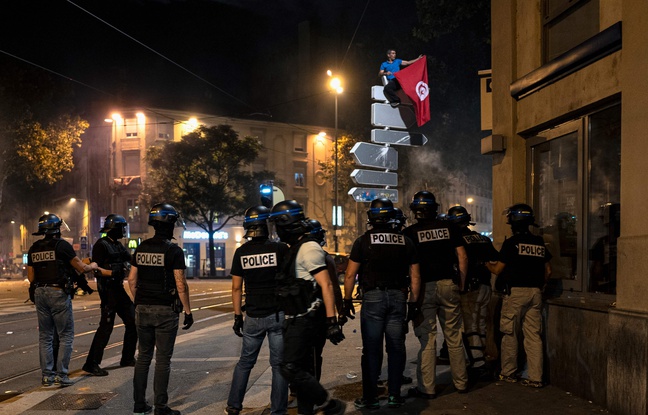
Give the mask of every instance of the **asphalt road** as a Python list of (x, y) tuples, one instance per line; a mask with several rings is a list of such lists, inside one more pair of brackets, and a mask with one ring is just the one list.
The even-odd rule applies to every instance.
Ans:
[[(0, 281), (0, 384), (7, 390), (20, 393), (34, 387), (34, 377), (39, 378), (40, 374), (38, 346), (38, 326), (35, 307), (28, 299), (27, 289), (29, 284), (23, 280)], [(229, 280), (189, 280), (190, 298), (195, 320), (194, 329), (205, 328), (214, 315), (231, 314), (231, 284)], [(75, 326), (75, 335), (73, 351), (69, 372), (80, 370), (84, 363), (100, 318), (100, 296), (96, 292), (90, 295), (75, 296), (73, 303)], [(124, 329), (121, 321), (117, 316), (115, 326), (108, 345), (105, 350), (104, 360), (120, 355)], [(187, 331), (179, 330), (179, 336), (185, 335)], [(90, 282), (92, 289), (96, 288), (96, 283)]]

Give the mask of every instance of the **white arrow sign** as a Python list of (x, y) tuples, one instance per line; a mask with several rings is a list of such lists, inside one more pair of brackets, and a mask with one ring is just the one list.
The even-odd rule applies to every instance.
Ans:
[(356, 202), (370, 202), (375, 199), (382, 197), (387, 198), (396, 204), (398, 201), (398, 190), (394, 189), (368, 188), (358, 188), (354, 187), (349, 190), (348, 194), (351, 195)]
[(395, 130), (371, 130), (371, 142), (377, 143), (412, 146), (425, 145), (428, 141), (427, 137), (420, 133)]
[(393, 186), (398, 186), (398, 177), (397, 173), (389, 172), (383, 172), (371, 170), (355, 169), (350, 175), (354, 182), (361, 185)]
[(388, 170), (397, 170), (398, 166), (398, 155), (396, 150), (390, 147), (377, 145), (364, 142), (357, 142), (350, 151), (359, 166), (382, 168)]
[(403, 105), (403, 104), (396, 108), (392, 108), (389, 104), (377, 103), (373, 103), (371, 110), (371, 122), (373, 127), (385, 127), (401, 129), (413, 129), (417, 127), (415, 114), (412, 105)]

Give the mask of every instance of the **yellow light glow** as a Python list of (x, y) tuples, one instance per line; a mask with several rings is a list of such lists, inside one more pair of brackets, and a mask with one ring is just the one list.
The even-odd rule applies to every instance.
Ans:
[(72, 196), (69, 200), (71, 201), (69, 202), (76, 202), (77, 199), (73, 197)]
[(138, 112), (136, 115), (137, 119), (139, 124), (144, 124), (145, 122), (145, 116), (142, 112)]
[(315, 136), (315, 142), (321, 144), (323, 144), (325, 141), (326, 133), (321, 133)]
[(112, 123), (113, 121), (113, 119), (111, 118), (107, 118), (103, 120), (107, 123)]
[(470, 204), (474, 202), (474, 199), (471, 197), (470, 196), (467, 200), (467, 203)]
[(198, 122), (197, 118), (193, 117), (192, 117), (184, 124), (184, 128), (185, 132), (191, 132), (195, 130), (198, 126)]
[(335, 77), (331, 79), (330, 84), (331, 88), (335, 90), (336, 90), (341, 87), (341, 80), (337, 77)]
[(120, 122), (122, 119), (121, 115), (118, 113), (113, 113), (111, 116), (114, 121), (116, 122)]
[(327, 70), (327, 74), (329, 77), (332, 76), (332, 71), (331, 70)]

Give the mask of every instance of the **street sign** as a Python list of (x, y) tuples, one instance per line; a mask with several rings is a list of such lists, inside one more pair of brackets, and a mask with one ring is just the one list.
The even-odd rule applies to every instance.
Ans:
[(375, 143), (391, 144), (396, 145), (416, 146), (425, 145), (428, 141), (427, 137), (420, 133), (395, 130), (379, 130), (375, 129), (371, 131), (371, 141)]
[(393, 186), (398, 186), (398, 177), (397, 173), (389, 172), (385, 172), (370, 170), (359, 169), (355, 169), (350, 175), (354, 182), (361, 185)]
[(392, 108), (389, 104), (379, 103), (373, 103), (371, 111), (371, 122), (373, 127), (384, 127), (402, 129), (412, 129), (417, 127), (415, 114), (412, 105), (401, 105), (396, 108)]
[(390, 147), (367, 143), (365, 142), (357, 142), (350, 151), (359, 166), (370, 167), (376, 167), (388, 170), (397, 170), (398, 166), (398, 155), (396, 150)]
[(372, 86), (371, 93), (371, 98), (376, 101), (387, 101), (387, 99), (384, 94), (383, 89), (384, 91), (384, 86)]
[(88, 241), (87, 236), (80, 236), (80, 249), (84, 249), (82, 250), (88, 249)]
[(356, 202), (370, 202), (375, 199), (381, 197), (387, 198), (396, 204), (398, 201), (398, 190), (394, 189), (370, 188), (360, 188), (354, 187), (349, 190), (348, 194), (351, 195)]

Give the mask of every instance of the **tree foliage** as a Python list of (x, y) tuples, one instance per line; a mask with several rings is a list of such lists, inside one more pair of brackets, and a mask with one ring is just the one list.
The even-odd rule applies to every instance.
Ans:
[(256, 160), (262, 148), (257, 139), (250, 137), (239, 138), (238, 134), (228, 124), (209, 127), (203, 125), (183, 137), (180, 141), (170, 142), (160, 147), (150, 147), (147, 152), (146, 159), (150, 168), (143, 192), (149, 203), (169, 202), (179, 209), (186, 220), (198, 226), (209, 234), (210, 275), (215, 275), (214, 246), (213, 237), (214, 233), (224, 227), (229, 220), (242, 215), (247, 207), (259, 204), (259, 184), (263, 181), (273, 178), (273, 173), (266, 171), (254, 173), (245, 168)]
[(74, 166), (73, 157), (74, 148), (81, 145), (81, 136), (90, 124), (75, 113), (70, 101), (70, 92), (65, 85), (58, 83), (43, 72), (7, 64), (0, 74), (0, 208), (3, 204), (3, 194), (8, 182), (13, 183), (12, 189), (14, 199), (20, 199), (19, 195), (42, 185), (51, 185), (62, 179), (64, 173), (71, 171)]

